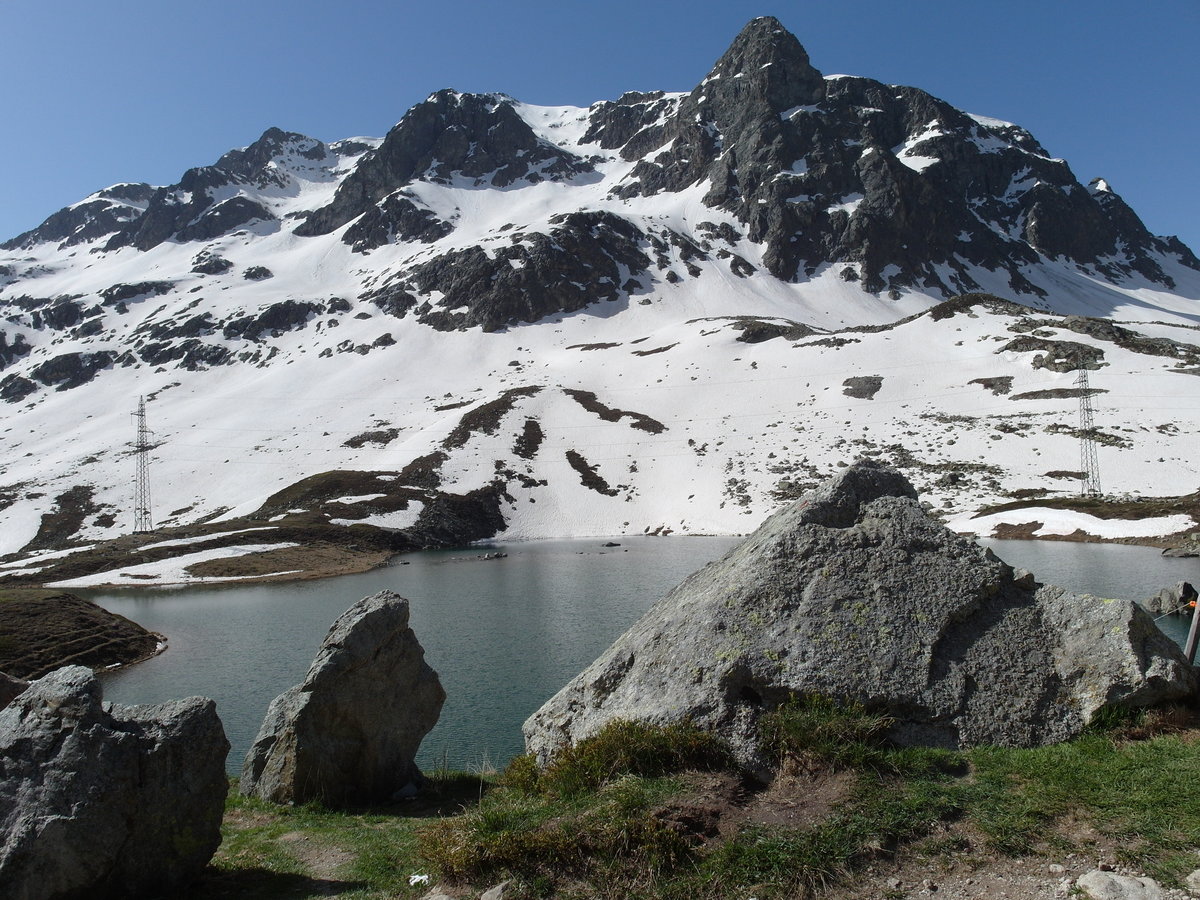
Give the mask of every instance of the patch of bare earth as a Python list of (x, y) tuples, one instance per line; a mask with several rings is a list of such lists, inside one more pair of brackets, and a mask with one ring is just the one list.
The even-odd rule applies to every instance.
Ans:
[(209, 560), (187, 567), (189, 574), (198, 577), (226, 577), (253, 578), (257, 581), (292, 580), (363, 572), (380, 566), (393, 554), (389, 551), (369, 550), (353, 550), (334, 544), (319, 543), (294, 547), (288, 547), (235, 557)]
[(848, 799), (854, 786), (854, 775), (849, 772), (821, 772), (814, 774), (781, 775), (765, 788), (750, 784), (735, 776), (725, 773), (690, 773), (687, 777), (688, 790), (656, 812), (656, 817), (678, 829), (705, 839), (729, 839), (748, 826), (799, 828), (816, 825), (828, 818), (837, 807)]
[[(1125, 875), (1140, 876), (1146, 873), (1115, 864), (1119, 849), (1114, 842), (1081, 823), (1064, 823), (1060, 831), (1081, 851), (1057, 854), (1047, 848), (1036, 854), (1019, 858), (986, 851), (968, 830), (955, 825), (891, 859), (878, 861), (862, 872), (820, 896), (824, 900), (904, 900), (908, 898), (935, 897), (945, 900), (979, 900), (983, 898), (1003, 898), (1007, 900), (1059, 900), (1079, 896), (1074, 884), (1081, 875), (1101, 867)], [(951, 853), (922, 852), (922, 847), (935, 847), (938, 840), (957, 843), (959, 851)], [(1191, 897), (1187, 892), (1163, 885), (1162, 900)]]
[(309, 875), (319, 881), (335, 882), (338, 869), (355, 859), (352, 854), (334, 845), (323, 843), (307, 833), (296, 831), (282, 834), (276, 839), (285, 846), (290, 854), (307, 869)]

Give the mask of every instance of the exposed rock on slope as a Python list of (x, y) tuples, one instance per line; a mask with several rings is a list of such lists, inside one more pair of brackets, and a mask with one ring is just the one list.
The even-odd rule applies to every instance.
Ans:
[(329, 804), (385, 802), (422, 777), (414, 761), (420, 742), (437, 721), (445, 696), (436, 673), (425, 663), (423, 650), (409, 626), (409, 601), (386, 590), (357, 602), (333, 623), (303, 683), (284, 692), (272, 702), (261, 729), (245, 760), (240, 787), (243, 793), (280, 803), (302, 803), (313, 799)]
[(228, 784), (223, 765), (229, 746), (212, 700), (197, 697), (156, 706), (102, 707), (100, 684), (88, 669), (79, 666), (60, 669), (34, 683), (0, 712), (0, 894), (21, 900), (70, 897), (118, 898), (172, 895), (205, 867), (220, 843), (220, 826)]
[(662, 722), (689, 719), (730, 739), (742, 761), (758, 766), (757, 720), (796, 693), (856, 699), (895, 718), (891, 736), (900, 743), (955, 747), (985, 744), (1028, 746), (1060, 741), (1076, 735), (1102, 707), (1151, 705), (1191, 694), (1196, 678), (1177, 648), (1136, 604), (1070, 593), (1053, 586), (1042, 586), (929, 518), (902, 475), (865, 460), (774, 516), (721, 561), (690, 576), (524, 724), (527, 746), (544, 760), (557, 746), (582, 739), (615, 717)]

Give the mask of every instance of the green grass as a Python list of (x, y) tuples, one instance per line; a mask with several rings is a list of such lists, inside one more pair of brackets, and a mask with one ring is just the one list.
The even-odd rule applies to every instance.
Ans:
[(873, 859), (898, 853), (931, 860), (942, 854), (1009, 854), (1091, 852), (1080, 834), (1095, 833), (1116, 846), (1121, 860), (1175, 887), (1193, 867), (1200, 842), (1200, 742), (1188, 741), (1196, 732), (1127, 739), (1155, 732), (1170, 716), (1117, 717), (1070, 743), (1030, 750), (983, 748), (959, 753), (889, 746), (884, 737), (888, 721), (855, 706), (801, 697), (764, 719), (761, 733), (782, 768), (805, 785), (830, 777), (849, 786), (827, 817), (801, 828), (733, 823), (720, 834), (690, 827), (683, 813), (712, 798), (706, 793), (715, 781), (737, 786), (740, 778), (725, 747), (693, 728), (618, 722), (539, 769), (530, 757), (517, 757), (499, 777), (436, 774), (431, 792), (408, 806), (356, 811), (277, 807), (230, 793), (223, 846), (208, 875), (189, 900), (223, 897), (304, 898), (330, 895), (366, 900), (423, 896), (429, 885), (408, 885), (410, 874), (431, 874), (431, 881), (470, 883), (479, 891), (512, 877), (517, 898), (708, 900), (746, 895), (761, 899), (799, 896), (852, 875)]

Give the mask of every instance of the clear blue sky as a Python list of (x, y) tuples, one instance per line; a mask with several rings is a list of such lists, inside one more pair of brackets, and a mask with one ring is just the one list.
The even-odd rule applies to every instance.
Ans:
[(380, 0), (203, 0), (0, 0), (0, 239), (10, 237), (93, 191), (120, 180), (172, 184), (190, 166), (211, 163), (231, 147), (247, 145), (272, 124), (329, 141), (356, 135), (382, 136), (412, 105), (443, 86), (469, 91), (503, 91), (529, 103), (586, 105), (634, 89), (690, 90), (748, 20), (757, 15), (774, 14), (801, 40), (818, 70), (917, 86), (971, 112), (1014, 121), (1028, 128), (1053, 155), (1066, 158), (1081, 181), (1104, 176), (1157, 234), (1177, 234), (1200, 254), (1200, 0), (1009, 0), (985, 3), (960, 0), (817, 0), (764, 3), (663, 0), (543, 0), (407, 2)]

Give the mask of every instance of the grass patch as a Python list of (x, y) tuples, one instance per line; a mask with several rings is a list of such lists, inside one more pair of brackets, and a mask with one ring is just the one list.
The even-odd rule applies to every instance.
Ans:
[(1125, 862), (1175, 887), (1193, 869), (1200, 840), (1200, 740), (1189, 710), (1113, 716), (1071, 743), (1030, 750), (983, 748), (961, 752), (891, 747), (884, 737), (889, 722), (856, 705), (799, 697), (763, 719), (762, 736), (797, 789), (790, 799), (802, 803), (808, 785), (849, 778), (848, 794), (825, 815), (799, 828), (765, 823), (747, 814), (763, 793), (741, 780), (724, 745), (692, 727), (617, 722), (538, 768), (532, 757), (518, 757), (497, 777), (436, 772), (430, 792), (410, 804), (377, 810), (329, 811), (318, 806), (278, 807), (230, 793), (223, 847), (191, 900), (220, 896), (390, 898), (422, 897), (430, 885), (408, 885), (410, 874), (430, 874), (431, 882), (474, 886), (474, 895), (503, 879), (514, 878), (514, 897), (692, 900), (753, 896), (762, 900), (809, 895), (858, 872), (873, 859), (900, 854), (932, 862), (943, 855), (967, 854), (976, 859), (1035, 853), (1095, 852), (1088, 842), (1097, 836)]

